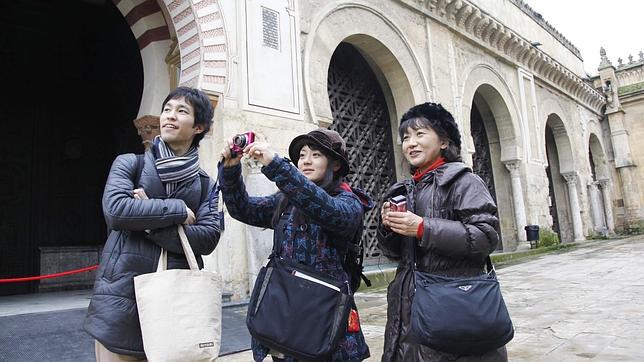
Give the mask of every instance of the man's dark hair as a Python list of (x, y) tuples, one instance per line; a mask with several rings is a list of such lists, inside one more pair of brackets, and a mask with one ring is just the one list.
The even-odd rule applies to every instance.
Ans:
[(206, 133), (208, 133), (213, 122), (214, 110), (212, 105), (206, 93), (198, 89), (189, 87), (181, 86), (170, 92), (162, 104), (162, 111), (168, 101), (175, 99), (183, 98), (194, 108), (194, 128), (198, 125), (203, 125), (204, 132), (195, 135), (192, 144), (193, 146), (198, 147), (199, 143)]
[(415, 129), (426, 128), (430, 128), (434, 130), (440, 138), (448, 142), (448, 147), (441, 150), (441, 155), (445, 158), (446, 162), (462, 161), (460, 154), (461, 148), (461, 139), (458, 127), (452, 115), (439, 104), (428, 102), (414, 106), (410, 109), (402, 116), (399, 128), (399, 134), (401, 142), (406, 131), (410, 128)]

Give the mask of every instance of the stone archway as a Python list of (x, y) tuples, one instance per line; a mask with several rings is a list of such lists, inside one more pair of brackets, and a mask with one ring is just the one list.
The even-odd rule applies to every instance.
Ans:
[(192, 1), (166, 0), (157, 2), (156, 0), (112, 0), (124, 16), (138, 43), (144, 67), (144, 90), (138, 116), (159, 114), (162, 101), (170, 90), (170, 76), (166, 57), (171, 53), (174, 38), (180, 54), (180, 77), (179, 84), (200, 88), (214, 95), (221, 95), (225, 92), (227, 72), (227, 42), (222, 13), (216, 0)]
[[(472, 143), (473, 147), (467, 149), (472, 168), (486, 183), (490, 192), (497, 203), (501, 237), (502, 242), (498, 249), (515, 250), (518, 246), (517, 241), (524, 241), (522, 229), (525, 224), (525, 213), (523, 209), (523, 193), (520, 186), (519, 173), (520, 161), (502, 162), (501, 140), (499, 126), (509, 119), (509, 111), (498, 91), (492, 85), (482, 83), (474, 93), (469, 117), (470, 121), (463, 127), (470, 131), (466, 138)], [(500, 193), (496, 194), (496, 190), (506, 190), (517, 186), (516, 194)], [(519, 184), (512, 185), (512, 177), (518, 178)]]
[(588, 155), (591, 179), (588, 185), (588, 195), (593, 226), (595, 233), (606, 235), (613, 232), (614, 224), (611, 201), (610, 184), (610, 173), (603, 146), (599, 138), (595, 133), (591, 133), (589, 139)]
[[(373, 67), (385, 94), (392, 119), (399, 119), (405, 111), (414, 105), (428, 99), (430, 90), (425, 73), (412, 47), (399, 27), (387, 16), (385, 11), (372, 7), (354, 3), (346, 4), (335, 2), (324, 6), (311, 21), (303, 52), (303, 78), (305, 95), (310, 119), (324, 127), (330, 125), (333, 119), (327, 91), (328, 71), (333, 52), (341, 42), (349, 43), (356, 47)], [(392, 121), (392, 134), (395, 139), (397, 135), (397, 126)], [(402, 159), (396, 146), (397, 160)], [(402, 176), (402, 168), (398, 168), (398, 175)]]
[(583, 227), (580, 212), (580, 206), (578, 192), (579, 177), (575, 167), (574, 156), (570, 139), (564, 122), (558, 113), (550, 113), (547, 118), (545, 129), (545, 138), (548, 166), (547, 173), (549, 178), (551, 205), (555, 205), (556, 214), (551, 207), (551, 215), (553, 219), (553, 228), (558, 229), (561, 241), (566, 242), (584, 239)]
[(474, 140), (473, 133), (481, 134), (473, 127), (472, 116), (477, 113), (481, 116), (482, 123), (487, 139), (490, 157), (489, 158), (493, 182), (495, 190), (512, 190), (512, 192), (497, 194), (497, 204), (504, 250), (513, 250), (527, 247), (525, 235), (523, 228), (527, 223), (523, 187), (521, 178), (523, 158), (522, 134), (518, 109), (509, 86), (502, 76), (489, 64), (476, 63), (466, 67), (464, 81), (461, 88), (462, 96), (458, 119), (465, 120), (461, 125), (464, 144), (462, 151), (463, 158), (466, 163), (473, 166), (479, 140)]

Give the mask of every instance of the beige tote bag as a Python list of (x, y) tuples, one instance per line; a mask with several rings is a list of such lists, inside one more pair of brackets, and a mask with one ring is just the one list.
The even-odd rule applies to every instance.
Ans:
[(162, 249), (156, 272), (136, 276), (134, 280), (136, 299), (143, 340), (144, 350), (149, 361), (214, 361), (218, 356), (220, 347), (222, 307), (221, 302), (221, 278), (215, 273), (198, 269), (198, 264), (187, 239), (183, 226), (179, 225), (178, 230), (184, 252), (191, 269), (175, 269), (167, 270), (167, 251)]

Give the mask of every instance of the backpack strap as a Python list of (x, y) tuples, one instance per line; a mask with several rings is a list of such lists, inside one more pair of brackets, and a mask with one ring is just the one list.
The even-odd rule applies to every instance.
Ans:
[(209, 177), (205, 175), (200, 174), (199, 177), (200, 177), (201, 185), (201, 191), (200, 202), (202, 202), (208, 198), (209, 196)]
[(134, 188), (138, 188), (140, 180), (144, 165), (144, 154), (138, 154), (136, 155), (137, 161), (135, 172), (134, 187)]

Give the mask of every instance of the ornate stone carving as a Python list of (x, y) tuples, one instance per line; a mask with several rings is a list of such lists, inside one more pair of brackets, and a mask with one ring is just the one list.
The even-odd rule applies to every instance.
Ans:
[(573, 184), (576, 188), (577, 174), (574, 172), (570, 172), (572, 173), (568, 173), (562, 174), (562, 175), (566, 181), (567, 184), (569, 185)]
[(602, 68), (612, 66), (612, 64), (608, 58), (607, 57), (605, 49), (602, 46), (600, 49), (600, 55), (601, 59), (600, 63), (599, 68)]
[(146, 115), (132, 121), (134, 125), (137, 129), (137, 133), (141, 138), (144, 146), (146, 150), (150, 147), (154, 138), (155, 137), (160, 134), (160, 118), (157, 116), (150, 115)]
[[(445, 1), (433, 0), (431, 1), (418, 1), (417, 3), (435, 16), (441, 18), (447, 26), (467, 37), (472, 38), (483, 45), (487, 46), (509, 61), (514, 62), (532, 71), (543, 80), (569, 94), (581, 103), (599, 113), (605, 102), (605, 97), (588, 82), (567, 69), (547, 54), (535, 47), (530, 42), (506, 27), (487, 13), (480, 10), (476, 5), (464, 0), (455, 0)], [(579, 54), (577, 49), (548, 23), (521, 0), (510, 0), (557, 38), (560, 42), (574, 53)], [(402, 2), (407, 2), (412, 0), (398, 0)]]
[(513, 161), (505, 162), (504, 164), (507, 169), (508, 169), (510, 173), (512, 178), (516, 178), (521, 176), (519, 172), (520, 168), (520, 160), (515, 160)]

